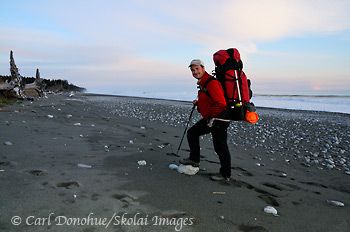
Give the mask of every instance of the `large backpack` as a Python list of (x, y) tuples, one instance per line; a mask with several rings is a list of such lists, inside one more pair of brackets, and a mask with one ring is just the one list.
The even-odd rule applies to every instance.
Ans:
[[(254, 124), (258, 120), (258, 116), (255, 112), (255, 106), (250, 100), (253, 94), (250, 88), (251, 83), (242, 70), (243, 68), (243, 63), (240, 58), (240, 54), (238, 50), (234, 48), (229, 48), (231, 49), (217, 51), (213, 56), (213, 58), (215, 65), (215, 73), (213, 74), (222, 86), (230, 115), (230, 120), (244, 120)], [(204, 89), (209, 82), (215, 78), (211, 78), (205, 83)]]

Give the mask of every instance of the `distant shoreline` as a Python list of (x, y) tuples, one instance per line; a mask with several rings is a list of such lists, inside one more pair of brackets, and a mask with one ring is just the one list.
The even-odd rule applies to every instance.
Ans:
[[(90, 96), (98, 96), (117, 97), (135, 99), (142, 99), (155, 100), (164, 101), (185, 103), (192, 104), (192, 102), (191, 101), (181, 100), (168, 99), (158, 98), (147, 97), (133, 96), (120, 95), (112, 94), (104, 94), (92, 93), (88, 93), (84, 92), (86, 93), (80, 93), (81, 95)], [(348, 113), (338, 112), (334, 112), (317, 110), (313, 110), (295, 109), (279, 108), (275, 107), (271, 107), (257, 106), (257, 109), (275, 110), (279, 111), (288, 112), (288, 111), (304, 113), (307, 112), (314, 113), (319, 114), (317, 113), (335, 114), (339, 115), (350, 116), (350, 114)]]

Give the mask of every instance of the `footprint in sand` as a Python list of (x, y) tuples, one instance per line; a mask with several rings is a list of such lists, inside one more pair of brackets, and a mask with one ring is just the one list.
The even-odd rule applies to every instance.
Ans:
[(275, 198), (271, 196), (267, 195), (259, 195), (261, 196), (257, 196), (264, 201), (269, 205), (276, 207), (280, 206), (279, 205), (279, 204)]
[(0, 162), (0, 166), (6, 166), (13, 167), (12, 163), (10, 162)]
[(32, 171), (27, 171), (31, 174), (37, 176), (45, 176), (49, 174), (45, 172), (40, 170), (30, 170)]
[(275, 189), (281, 191), (285, 190), (284, 188), (274, 183), (268, 182), (263, 182), (265, 183), (260, 183), (263, 185), (267, 187)]
[(289, 191), (293, 191), (298, 190), (307, 191), (307, 189), (301, 187), (294, 184), (285, 183), (281, 183), (287, 187), (288, 188), (285, 190)]
[(322, 184), (315, 182), (298, 182), (300, 183), (312, 186), (320, 187), (324, 188), (328, 188), (328, 187)]
[(287, 176), (287, 174), (283, 171), (274, 169), (270, 169), (275, 173), (268, 173), (267, 175), (280, 177), (282, 178), (286, 178)]
[(63, 182), (61, 183), (57, 183), (56, 186), (59, 187), (63, 187), (67, 189), (72, 189), (76, 187), (80, 187), (80, 184), (77, 182)]
[(240, 231), (249, 232), (268, 232), (268, 230), (261, 226), (251, 226), (243, 225), (239, 225), (238, 228)]
[[(234, 187), (244, 187), (250, 190), (252, 190), (260, 194), (262, 194), (257, 196), (269, 205), (275, 206), (279, 206), (279, 204), (276, 199), (279, 196), (277, 196), (266, 191), (262, 189), (256, 187), (246, 182), (238, 180), (232, 179), (228, 182), (222, 182), (221, 184), (228, 186), (227, 185)], [(275, 185), (268, 184), (264, 186), (271, 187), (275, 187)]]
[(242, 168), (238, 167), (233, 167), (230, 169), (234, 170), (238, 170), (241, 172), (239, 173), (245, 176), (253, 176), (253, 174)]
[(137, 197), (125, 194), (114, 194), (110, 196), (110, 197), (118, 200), (124, 203), (125, 203), (124, 207), (128, 207), (131, 204), (136, 204), (138, 199)]

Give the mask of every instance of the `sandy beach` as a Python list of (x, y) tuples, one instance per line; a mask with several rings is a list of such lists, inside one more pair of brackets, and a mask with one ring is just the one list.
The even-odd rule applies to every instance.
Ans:
[[(0, 109), (0, 231), (81, 231), (86, 232), (109, 231), (217, 231), (272, 232), (290, 231), (325, 232), (331, 231), (344, 232), (350, 231), (350, 114), (258, 108), (260, 120), (254, 125), (243, 122), (232, 122), (228, 132), (232, 166), (232, 179), (228, 182), (210, 181), (210, 176), (218, 172), (220, 166), (218, 158), (214, 151), (210, 134), (201, 139), (202, 158), (199, 172), (191, 177), (169, 168), (170, 163), (179, 165), (179, 159), (188, 157), (188, 145), (185, 138), (178, 156), (175, 155), (186, 125), (192, 106), (189, 102), (83, 94), (72, 97), (65, 95), (51, 95), (47, 98), (25, 101)], [(191, 125), (201, 117), (195, 112), (191, 121)], [(276, 210), (278, 215), (266, 212), (267, 206)]]

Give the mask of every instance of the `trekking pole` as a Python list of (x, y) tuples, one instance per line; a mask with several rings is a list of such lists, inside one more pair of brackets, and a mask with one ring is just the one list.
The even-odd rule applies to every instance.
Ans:
[(195, 105), (193, 105), (189, 118), (187, 122), (187, 124), (182, 137), (181, 141), (177, 150), (176, 156), (178, 156), (178, 153), (180, 149), (185, 135), (189, 125), (191, 117), (192, 117), (193, 112), (195, 108)]

